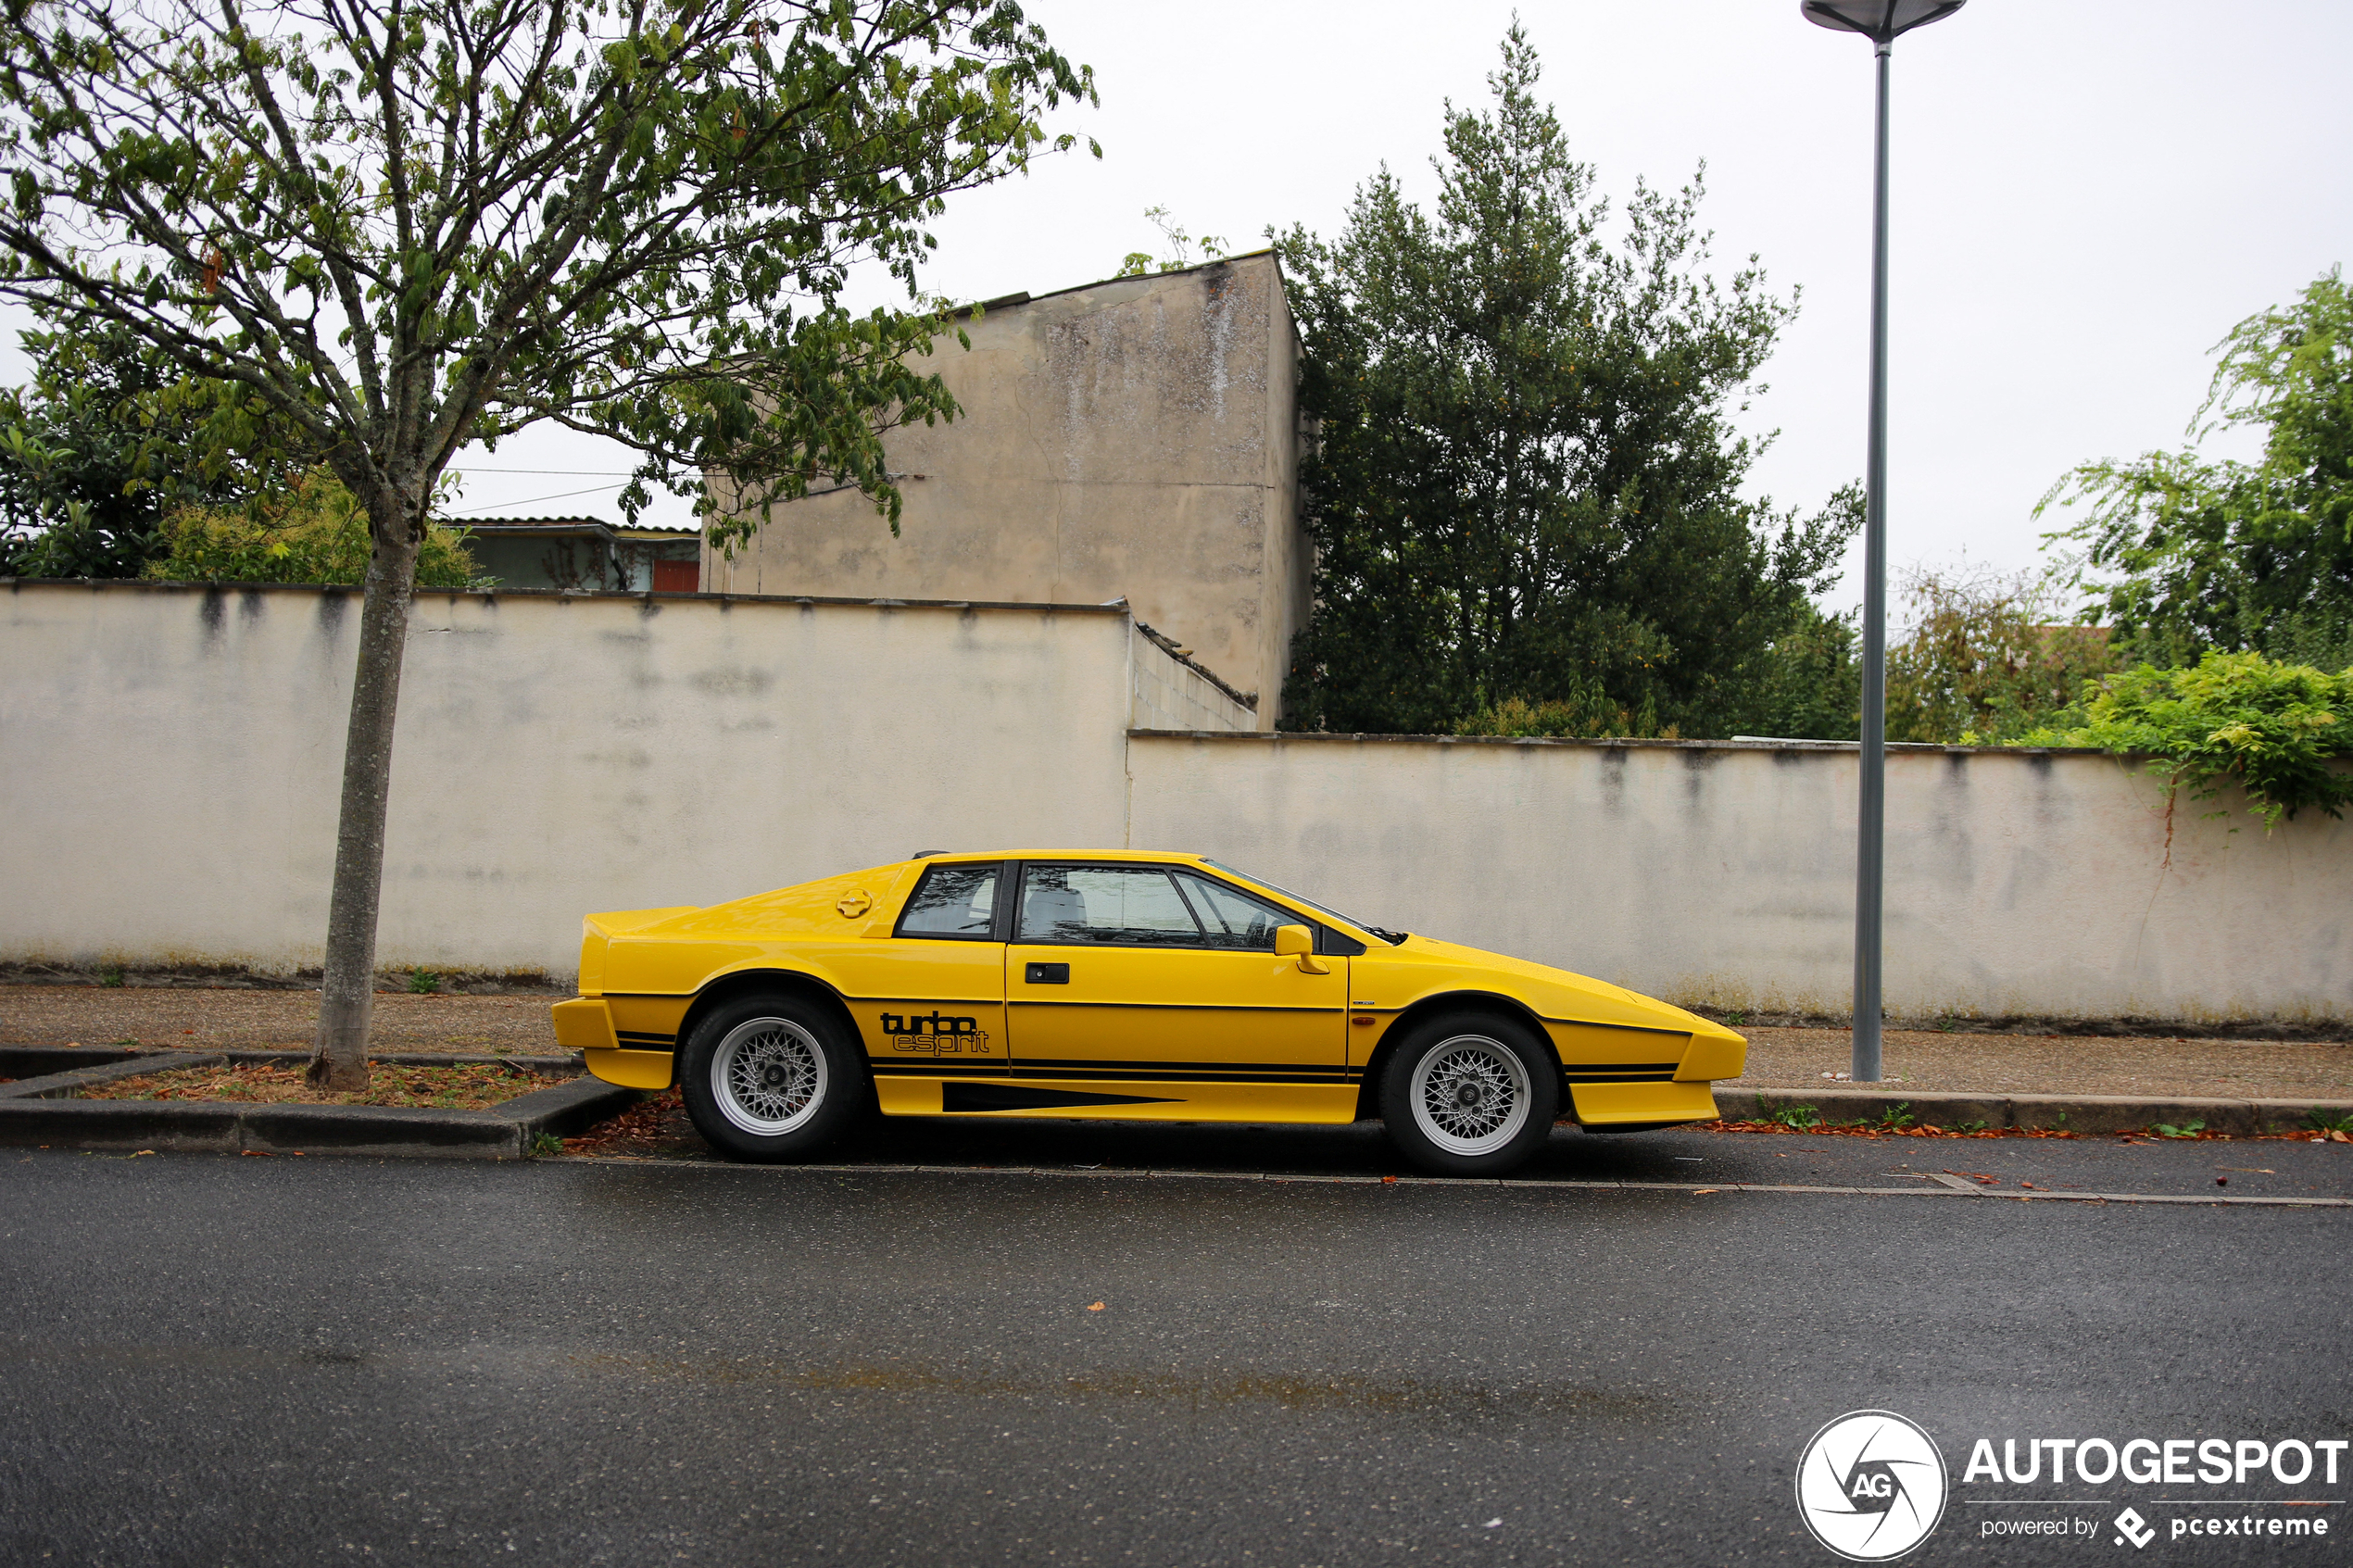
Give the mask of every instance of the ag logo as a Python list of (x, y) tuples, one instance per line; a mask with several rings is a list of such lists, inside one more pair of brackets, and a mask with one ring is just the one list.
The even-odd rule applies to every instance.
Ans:
[(1795, 1488), (1801, 1515), (1813, 1535), (1833, 1552), (1851, 1561), (1876, 1562), (1898, 1558), (1920, 1543), (1936, 1526), (1946, 1500), (1947, 1478), (1940, 1452), (1925, 1430), (1901, 1416), (1883, 1411), (1862, 1411), (1840, 1417), (1820, 1429), (1808, 1443), (1799, 1461)]

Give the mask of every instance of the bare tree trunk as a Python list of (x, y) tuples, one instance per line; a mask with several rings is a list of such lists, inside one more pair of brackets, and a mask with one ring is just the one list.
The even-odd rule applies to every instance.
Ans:
[(407, 523), (390, 529), (374, 527), (346, 742), (320, 1015), (314, 1053), (305, 1075), (311, 1085), (339, 1091), (364, 1090), (370, 1076), (367, 1054), (393, 738), (406, 635), (421, 541)]

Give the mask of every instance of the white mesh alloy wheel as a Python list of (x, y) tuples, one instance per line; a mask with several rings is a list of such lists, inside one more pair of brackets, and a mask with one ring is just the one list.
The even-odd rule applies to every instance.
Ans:
[(757, 1136), (774, 1136), (793, 1131), (812, 1118), (824, 1101), (828, 1080), (825, 1055), (815, 1037), (799, 1022), (774, 1016), (749, 1020), (731, 1030), (711, 1056), (711, 1086), (718, 1110), (735, 1127)]
[(1428, 1050), (1414, 1069), (1407, 1091), (1416, 1128), (1441, 1150), (1462, 1157), (1487, 1154), (1507, 1146), (1526, 1125), (1532, 1096), (1527, 1071), (1516, 1053), (1499, 1041), (1482, 1035), (1466, 1035), (1446, 1038)]

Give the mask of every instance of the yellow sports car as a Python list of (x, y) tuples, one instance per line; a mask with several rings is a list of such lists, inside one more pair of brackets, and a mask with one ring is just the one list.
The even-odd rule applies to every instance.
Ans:
[(1564, 1111), (1591, 1131), (1629, 1131), (1714, 1118), (1711, 1082), (1743, 1073), (1743, 1037), (1681, 1010), (1578, 974), (1359, 922), (1196, 854), (1021, 850), (981, 855), (937, 853), (719, 905), (595, 914), (585, 921), (578, 998), (553, 1007), (557, 1035), (604, 1081), (650, 1090), (678, 1084), (697, 1128), (722, 1152), (753, 1160), (798, 1158), (820, 1149), (865, 1114), (1338, 1123), (1376, 1117), (1408, 1160), (1438, 1173), (1494, 1174), (1532, 1155)]

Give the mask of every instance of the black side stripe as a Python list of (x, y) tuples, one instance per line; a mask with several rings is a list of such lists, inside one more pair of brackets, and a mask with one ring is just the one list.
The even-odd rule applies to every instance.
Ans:
[(1174, 1010), (1192, 1012), (1250, 1011), (1335, 1015), (1352, 1010), (1344, 1007), (1211, 1005), (1189, 1003), (1145, 1003), (1020, 997), (1008, 998), (1009, 1007), (1088, 1008), (1126, 1010)]
[(1230, 1068), (1208, 1072), (1173, 1067), (1131, 1071), (1097, 1067), (1071, 1068), (1032, 1068), (1003, 1063), (937, 1062), (899, 1058), (888, 1060), (870, 1059), (870, 1070), (877, 1076), (1073, 1082), (1246, 1084), (1352, 1084), (1361, 1076), (1361, 1070), (1340, 1068), (1274, 1072)]

